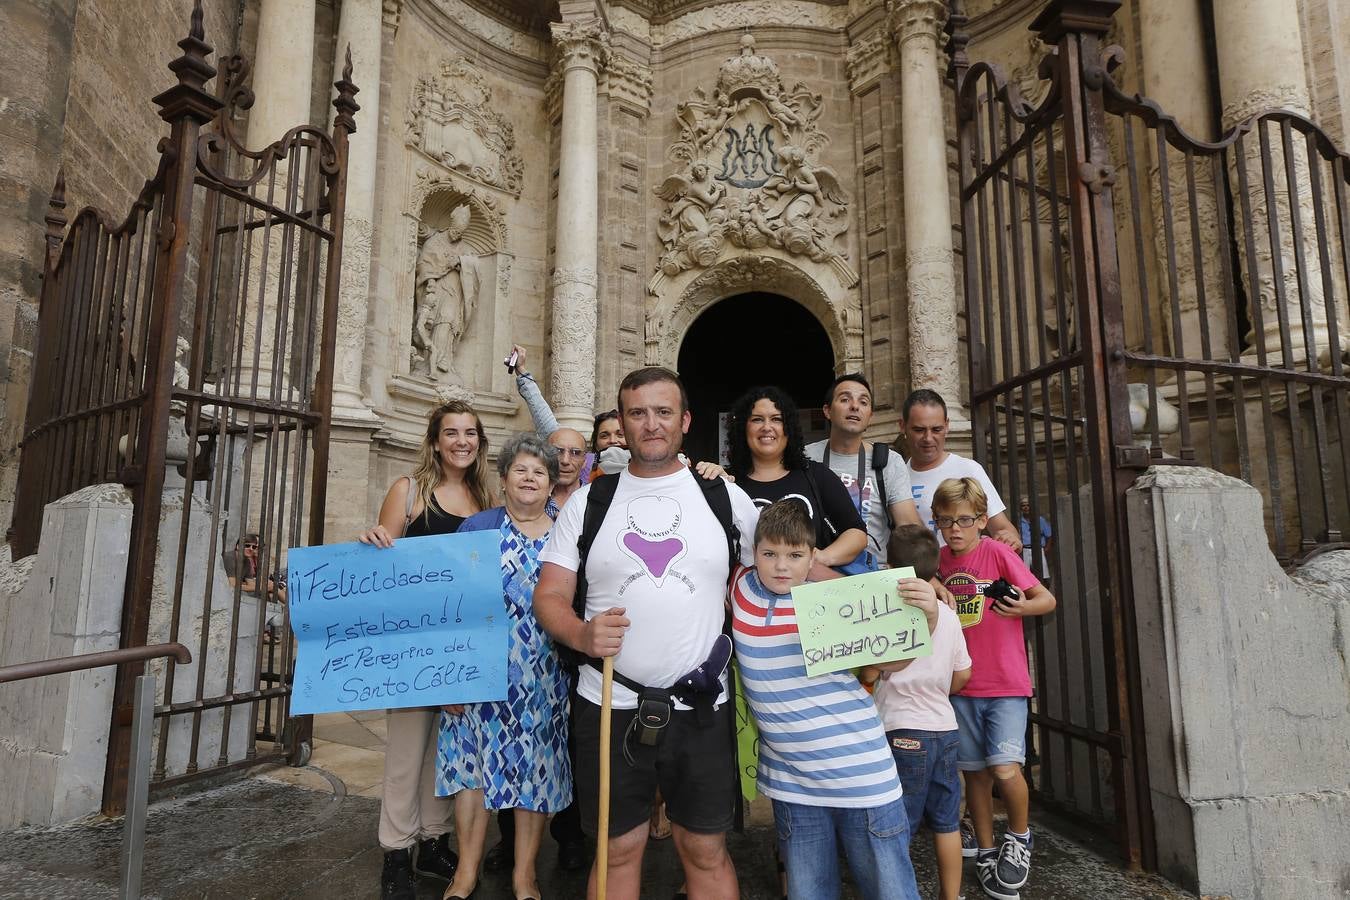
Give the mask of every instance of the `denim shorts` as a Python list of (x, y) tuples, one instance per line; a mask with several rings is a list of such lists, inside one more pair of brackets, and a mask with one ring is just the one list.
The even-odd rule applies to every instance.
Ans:
[(942, 834), (956, 832), (959, 828), (961, 789), (957, 766), (959, 738), (957, 731), (936, 732), (908, 729), (898, 729), (886, 733), (903, 788), (903, 800), (908, 816), (911, 835), (926, 821), (933, 833)]
[(963, 771), (977, 771), (997, 765), (1024, 763), (1026, 758), (1026, 734), (1028, 718), (1028, 702), (1026, 697), (970, 697), (954, 695), (950, 699), (958, 722), (960, 738), (958, 756), (958, 768)]

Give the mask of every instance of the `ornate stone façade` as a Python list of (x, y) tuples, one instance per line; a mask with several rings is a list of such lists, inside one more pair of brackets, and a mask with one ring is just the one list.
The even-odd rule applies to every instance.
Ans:
[[(580, 426), (611, 399), (623, 371), (645, 363), (677, 364), (694, 320), (729, 296), (762, 291), (804, 308), (819, 323), (836, 371), (861, 368), (875, 385), (877, 437), (895, 435), (895, 403), (913, 386), (930, 386), (959, 399), (965, 375), (950, 121), (941, 30), (948, 4), (934, 0), (560, 0), (247, 0), (237, 41), (224, 40), (239, 6), (231, 0), (204, 0), (218, 50), (252, 55), (262, 90), (247, 122), (251, 142), (263, 143), (288, 126), (328, 115), (326, 91), (351, 46), (360, 110), (352, 143), (335, 386), (335, 419), (342, 428), (333, 476), (345, 486), (330, 507), (331, 534), (346, 534), (372, 514), (389, 480), (406, 470), (430, 404), (449, 396), (473, 397), (495, 442), (529, 422), (501, 359), (518, 342), (562, 420)], [(1273, 97), (1342, 128), (1339, 81), (1309, 82), (1296, 55), (1349, 56), (1333, 38), (1339, 15), (1322, 0), (1291, 0), (1220, 23), (1218, 49), (1223, 76), (1207, 81), (1194, 1), (1127, 0), (1111, 40), (1128, 48), (1127, 74), (1173, 109), (1210, 117), (1204, 97), (1212, 86), (1227, 121)], [(71, 160), (71, 208), (92, 200), (119, 209), (149, 172), (115, 160), (113, 178), (96, 184), (81, 166), (118, 107), (103, 88), (117, 81), (89, 60), (117, 56), (100, 35), (135, 31), (137, 21), (179, 21), (174, 0), (136, 0), (102, 16), (50, 19), (41, 46), (67, 47), (66, 68), (47, 66), (50, 97), (70, 95), (69, 114), (40, 113), (63, 137), (42, 153)], [(1046, 52), (1025, 30), (1041, 4), (1032, 0), (966, 0), (972, 58), (997, 61), (1031, 103), (1041, 99), (1040, 63)], [(0, 289), (6, 453), (20, 429), (36, 286), (30, 266), (3, 264)], [(1195, 277), (1182, 273), (1181, 341), (1198, 329)], [(119, 147), (154, 146), (157, 122), (120, 122)], [(16, 207), (4, 224), (40, 243), (41, 224)], [(1278, 38), (1278, 53), (1248, 54), (1243, 41), (1268, 32)], [(146, 59), (161, 59), (172, 38), (146, 30)], [(20, 159), (24, 179), (44, 187), (55, 173)], [(1073, 322), (1050, 322), (1051, 339), (1072, 341)], [(1204, 121), (1193, 127), (1210, 135), (1220, 123)], [(1221, 65), (1245, 56), (1252, 65)]]

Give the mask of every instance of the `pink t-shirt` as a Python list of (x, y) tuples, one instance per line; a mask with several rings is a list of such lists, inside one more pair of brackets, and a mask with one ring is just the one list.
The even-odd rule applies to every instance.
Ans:
[(1032, 693), (1022, 620), (998, 615), (991, 610), (992, 602), (984, 596), (985, 589), (1000, 577), (1025, 592), (1040, 583), (1019, 556), (1006, 545), (985, 536), (971, 552), (958, 558), (945, 545), (940, 552), (939, 578), (957, 600), (957, 611), (973, 666), (972, 677), (959, 695), (973, 697), (1030, 697)]
[(953, 673), (972, 667), (972, 663), (957, 614), (944, 604), (939, 604), (938, 623), (932, 637), (933, 647), (931, 655), (917, 659), (904, 669), (894, 673), (884, 673), (877, 683), (873, 697), (886, 730), (909, 729), (939, 732), (956, 730), (958, 726), (948, 697)]

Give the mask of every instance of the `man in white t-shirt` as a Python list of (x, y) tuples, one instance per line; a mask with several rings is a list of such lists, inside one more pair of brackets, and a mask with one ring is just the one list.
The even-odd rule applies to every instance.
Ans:
[[(722, 634), (730, 569), (727, 534), (710, 504), (710, 495), (677, 457), (691, 420), (683, 387), (672, 371), (651, 366), (628, 374), (620, 386), (618, 406), (632, 458), (620, 479), (585, 560), (585, 620), (572, 610), (582, 559), (579, 545), (592, 484), (582, 487), (562, 510), (540, 560), (543, 568), (534, 596), (535, 617), (554, 639), (590, 658), (614, 657), (613, 720), (609, 751), (612, 769), (609, 834), (608, 894), (617, 900), (637, 899), (651, 810), (658, 787), (665, 801), (691, 896), (731, 900), (739, 895), (736, 877), (724, 841), (732, 822), (740, 782), (731, 763), (735, 736), (734, 710), (727, 700), (725, 674), (712, 714), (677, 703), (654, 745), (635, 739), (637, 694), (623, 683), (666, 689), (706, 661)], [(584, 828), (594, 834), (598, 817), (599, 708), (602, 678), (595, 665), (580, 666), (574, 728), (577, 747), (576, 789)], [(743, 490), (726, 483), (734, 525), (741, 538), (741, 563), (753, 564), (752, 539), (759, 513)], [(595, 897), (594, 869), (587, 896)]]
[(908, 466), (913, 496), (921, 522), (936, 533), (940, 544), (944, 540), (934, 524), (931, 501), (934, 492), (945, 479), (970, 477), (979, 481), (988, 499), (988, 524), (986, 530), (990, 536), (1020, 553), (1022, 546), (1019, 531), (1006, 516), (1006, 507), (984, 469), (978, 462), (946, 451), (948, 416), (946, 405), (941, 395), (931, 390), (921, 389), (912, 392), (903, 403), (901, 425), (911, 452)]
[[(809, 444), (805, 449), (810, 459), (825, 463), (844, 483), (866, 526), (869, 547), (884, 565), (887, 561), (887, 548), (892, 527), (899, 524), (921, 524), (912, 495), (907, 466), (899, 453), (862, 439), (873, 415), (871, 386), (861, 373), (849, 373), (836, 378), (827, 392), (823, 412), (830, 424), (829, 439)], [(879, 447), (885, 458), (879, 485), (873, 463)]]

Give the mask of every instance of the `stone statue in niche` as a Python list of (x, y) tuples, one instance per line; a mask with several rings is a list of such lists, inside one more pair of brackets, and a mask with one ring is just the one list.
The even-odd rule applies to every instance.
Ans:
[(727, 244), (746, 249), (773, 247), (848, 271), (844, 252), (836, 246), (837, 238), (848, 228), (848, 198), (834, 170), (811, 159), (829, 140), (817, 126), (823, 99), (800, 82), (790, 91), (784, 89), (776, 62), (755, 52), (755, 39), (749, 34), (742, 36), (740, 52), (722, 65), (712, 94), (699, 87), (676, 110), (681, 137), (668, 151), (670, 157), (685, 164), (684, 172), (669, 176), (654, 192), (669, 205), (658, 220), (658, 235), (665, 247), (656, 279), (715, 264)]
[(469, 205), (459, 205), (451, 212), (449, 227), (430, 231), (418, 255), (415, 273), (415, 303), (412, 342), (418, 354), (414, 354), (414, 370), (430, 376), (434, 381), (462, 382), (453, 364), (457, 347), (477, 304), (481, 285), (482, 263), (463, 238), (472, 216)]

